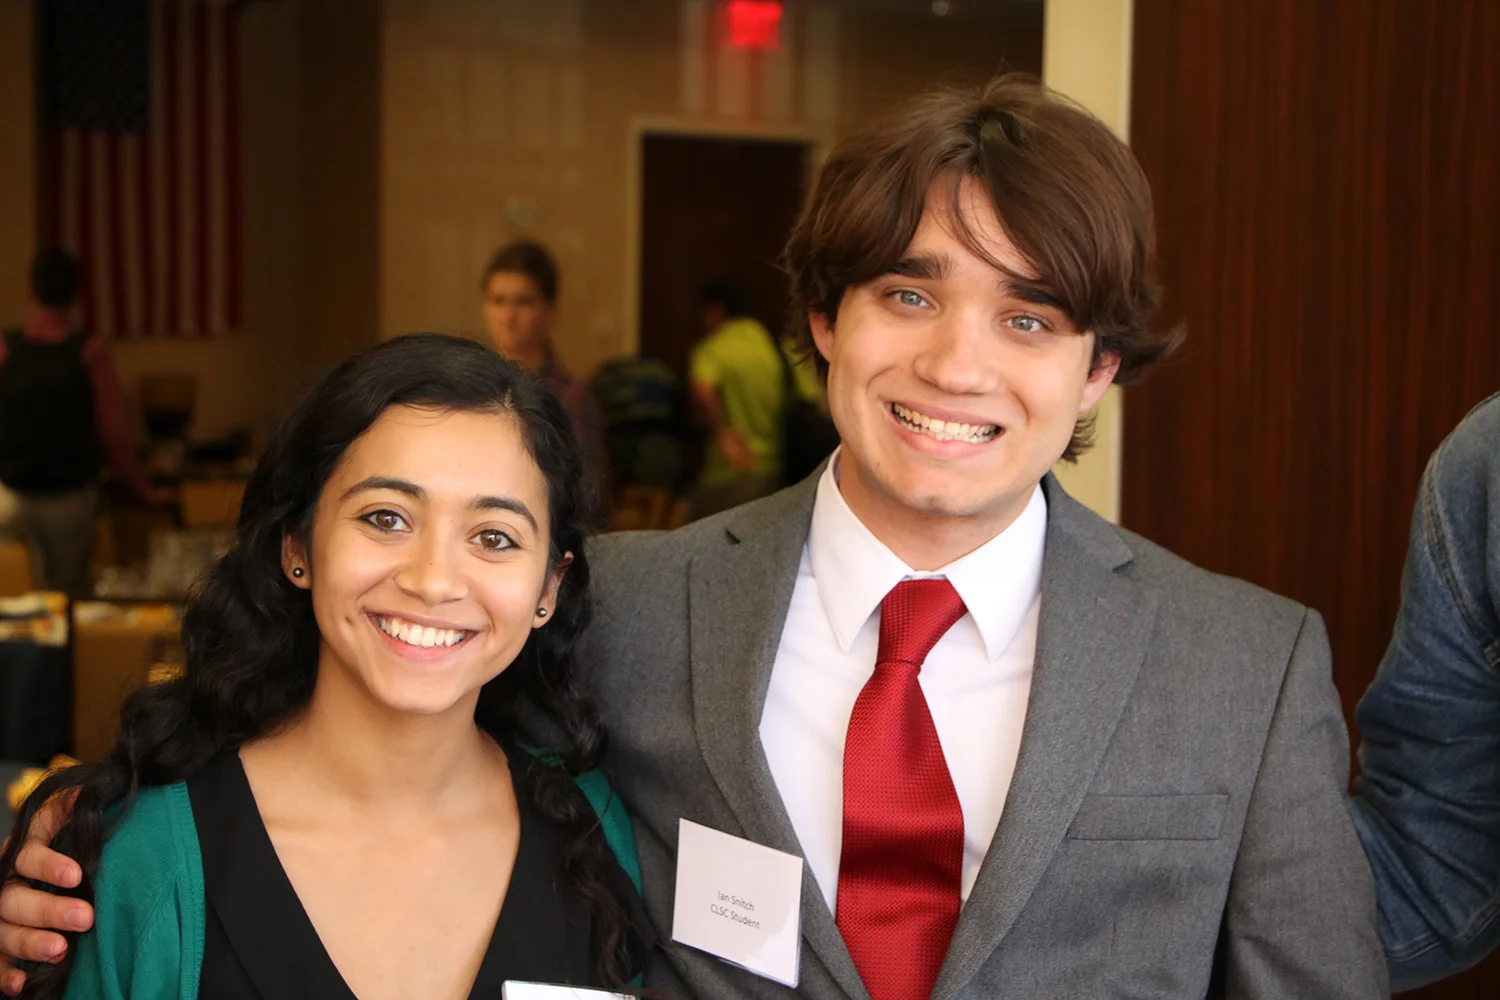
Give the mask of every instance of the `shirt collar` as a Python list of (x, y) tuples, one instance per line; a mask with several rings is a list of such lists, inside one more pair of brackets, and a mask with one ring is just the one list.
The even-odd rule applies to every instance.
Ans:
[(826, 614), (841, 648), (848, 653), (861, 629), (894, 586), (905, 578), (946, 577), (958, 592), (982, 636), (988, 658), (995, 662), (1009, 645), (1040, 592), (1048, 507), (1040, 485), (1019, 517), (1001, 533), (973, 551), (935, 572), (915, 572), (869, 531), (848, 506), (839, 489), (835, 472), (842, 449), (829, 461), (818, 483), (808, 540), (809, 561)]

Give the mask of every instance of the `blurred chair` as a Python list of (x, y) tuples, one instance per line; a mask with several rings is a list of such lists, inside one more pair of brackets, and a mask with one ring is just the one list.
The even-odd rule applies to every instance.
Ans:
[(73, 706), (72, 729), (74, 755), (84, 760), (99, 758), (113, 746), (121, 703), (129, 693), (156, 676), (164, 676), (163, 664), (180, 664), (182, 659), (176, 613), (168, 606), (143, 605), (130, 608), (126, 614), (97, 618), (93, 615), (111, 606), (88, 601), (75, 606), (73, 640)]
[(184, 480), (179, 487), (179, 507), (182, 526), (188, 528), (232, 525), (236, 523), (247, 484), (241, 480), (217, 480)]
[(110, 564), (122, 566), (144, 565), (149, 553), (149, 540), (154, 533), (172, 530), (177, 527), (177, 515), (175, 511), (162, 508), (149, 508), (129, 503), (113, 503), (110, 508), (111, 530), (113, 541), (114, 557)]
[(0, 540), (0, 597), (9, 597), (22, 595), (31, 592), (34, 587), (27, 546), (22, 542), (11, 540)]
[(118, 548), (116, 543), (114, 518), (107, 512), (101, 512), (97, 520), (96, 533), (96, 546), (91, 568), (91, 581), (97, 581), (105, 568), (119, 564)]
[(174, 478), (180, 475), (186, 461), (188, 429), (195, 413), (198, 384), (196, 376), (178, 373), (149, 373), (141, 376), (138, 385), (138, 396), (147, 431), (147, 470), (155, 477)]

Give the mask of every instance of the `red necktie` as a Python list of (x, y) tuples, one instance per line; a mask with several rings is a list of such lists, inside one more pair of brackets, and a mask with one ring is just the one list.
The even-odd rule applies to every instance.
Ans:
[(946, 954), (959, 915), (964, 844), (963, 814), (917, 674), (931, 649), (967, 609), (950, 583), (941, 578), (901, 581), (883, 601), (876, 669), (855, 702), (845, 745), (842, 849), (837, 899), (836, 922), (872, 1000), (918, 1000), (929, 997)]

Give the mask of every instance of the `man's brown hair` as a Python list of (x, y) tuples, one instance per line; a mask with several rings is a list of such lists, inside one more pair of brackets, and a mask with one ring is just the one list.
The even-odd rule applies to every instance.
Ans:
[[(1118, 384), (1130, 384), (1173, 350), (1180, 333), (1154, 334), (1147, 327), (1160, 298), (1153, 272), (1154, 232), (1150, 188), (1130, 149), (1097, 118), (1029, 76), (1009, 74), (980, 87), (942, 87), (912, 99), (838, 144), (821, 171), (813, 195), (791, 235), (783, 257), (792, 293), (791, 336), (827, 377), (827, 364), (814, 346), (807, 313), (824, 313), (833, 324), (845, 289), (887, 275), (907, 251), (922, 218), (933, 181), (946, 179), (956, 236), (973, 252), (1024, 285), (1039, 287), (1055, 299), (1079, 331), (1095, 333), (1094, 364), (1104, 355), (1119, 357)], [(958, 203), (963, 178), (975, 178), (991, 200), (1005, 234), (1036, 271), (1036, 276), (1013, 274), (983, 248)], [(1062, 458), (1074, 461), (1091, 443), (1092, 421), (1081, 419)]]
[(499, 249), (488, 263), (482, 275), (480, 285), (482, 292), (496, 273), (515, 273), (524, 275), (532, 280), (544, 300), (549, 303), (555, 303), (558, 297), (559, 275), (557, 263), (548, 249), (540, 243), (529, 240), (518, 240)]

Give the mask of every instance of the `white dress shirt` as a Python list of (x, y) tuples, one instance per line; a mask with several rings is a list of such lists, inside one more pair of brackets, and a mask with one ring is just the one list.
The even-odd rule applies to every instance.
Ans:
[(969, 611), (932, 648), (919, 677), (964, 815), (965, 843), (961, 896), (966, 901), (997, 827), (1017, 761), (1033, 671), (1047, 515), (1045, 499), (1040, 487), (1015, 523), (976, 550), (934, 573), (916, 573), (868, 530), (845, 503), (836, 481), (837, 452), (818, 484), (810, 531), (773, 670), (759, 731), (770, 769), (810, 868), (835, 914), (842, 835), (844, 747), (854, 703), (873, 672), (878, 649), (880, 604), (888, 592), (905, 578), (947, 577)]

